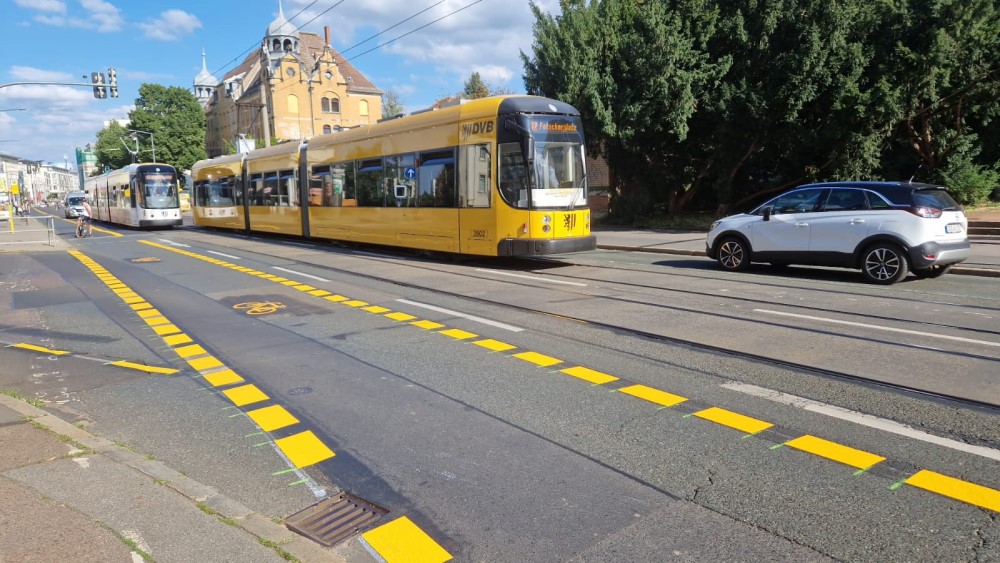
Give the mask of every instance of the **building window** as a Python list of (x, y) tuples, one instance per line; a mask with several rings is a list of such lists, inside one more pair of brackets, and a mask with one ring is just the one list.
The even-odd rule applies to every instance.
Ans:
[(367, 100), (361, 100), (359, 104), (359, 114), (362, 116), (369, 116), (369, 104)]
[(340, 104), (340, 100), (337, 98), (332, 98), (330, 102), (330, 113), (341, 113)]
[(325, 97), (321, 99), (321, 109), (323, 113), (329, 113), (330, 111), (330, 102), (329, 98)]
[(323, 134), (328, 134), (332, 133), (332, 129), (330, 125), (324, 125), (323, 128)]
[(321, 99), (321, 109), (323, 113), (340, 113), (340, 102), (339, 98), (334, 97), (333, 93), (329, 93)]
[(291, 114), (299, 114), (299, 105), (297, 96), (293, 95), (289, 95), (287, 102), (288, 112)]

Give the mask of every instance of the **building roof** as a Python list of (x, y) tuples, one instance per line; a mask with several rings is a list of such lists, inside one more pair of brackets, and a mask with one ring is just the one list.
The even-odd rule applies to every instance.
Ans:
[(269, 24), (265, 37), (276, 36), (297, 36), (297, 28), (285, 18), (280, 0), (279, 1), (279, 13), (276, 19)]

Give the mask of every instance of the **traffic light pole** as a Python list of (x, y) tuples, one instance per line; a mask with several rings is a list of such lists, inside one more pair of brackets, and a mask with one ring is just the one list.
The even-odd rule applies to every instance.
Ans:
[[(102, 99), (107, 97), (109, 89), (112, 98), (118, 98), (117, 75), (115, 68), (109, 68), (108, 73), (109, 81), (105, 84), (104, 74), (99, 72), (92, 73), (92, 82), (88, 83), (82, 82), (16, 82), (0, 84), (0, 89), (12, 86), (25, 85), (52, 85), (93, 87), (95, 96)], [(98, 96), (99, 90), (103, 95)]]

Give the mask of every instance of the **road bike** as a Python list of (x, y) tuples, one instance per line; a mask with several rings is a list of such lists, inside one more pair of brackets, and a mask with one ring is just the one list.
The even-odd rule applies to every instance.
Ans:
[(89, 218), (82, 218), (78, 224), (76, 230), (76, 238), (84, 238), (92, 236), (92, 226)]

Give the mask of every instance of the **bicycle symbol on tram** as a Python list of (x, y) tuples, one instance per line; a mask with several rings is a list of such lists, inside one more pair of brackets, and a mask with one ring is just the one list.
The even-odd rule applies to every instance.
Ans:
[(286, 308), (286, 305), (276, 302), (246, 302), (233, 305), (233, 308), (239, 310), (245, 310), (248, 315), (261, 315), (274, 313), (282, 309)]

